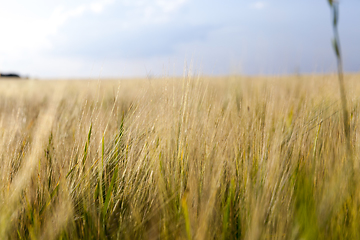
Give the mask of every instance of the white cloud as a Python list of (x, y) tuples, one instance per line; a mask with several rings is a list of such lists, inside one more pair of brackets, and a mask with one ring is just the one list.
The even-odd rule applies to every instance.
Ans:
[(266, 3), (262, 1), (257, 1), (259, 2), (256, 2), (252, 4), (251, 3), (251, 8), (260, 10), (261, 9), (265, 8), (266, 7)]
[(8, 60), (21, 58), (25, 55), (37, 55), (41, 49), (48, 49), (52, 47), (52, 43), (48, 38), (57, 34), (61, 26), (62, 26), (72, 19), (80, 17), (87, 13), (92, 13), (99, 14), (103, 12), (105, 8), (114, 2), (114, 0), (100, 0), (85, 4), (84, 4), (73, 7), (65, 6), (58, 6), (54, 8), (50, 16), (45, 14), (48, 12), (44, 10), (42, 15), (38, 14), (34, 14), (31, 10), (24, 7), (20, 8), (14, 3), (10, 3), (4, 8), (0, 9), (0, 28), (2, 32), (7, 33), (5, 37), (0, 37), (0, 55), (5, 56)]
[(101, 13), (103, 11), (104, 7), (104, 5), (100, 3), (92, 3), (90, 6), (91, 10), (95, 13)]
[(6, 13), (8, 12), (0, 13), (0, 28), (3, 33), (7, 34), (0, 38), (0, 54), (9, 58), (16, 58), (20, 57), (25, 54), (33, 52), (40, 48), (45, 48), (50, 46), (50, 42), (46, 38), (48, 30), (45, 22), (42, 18), (36, 16), (32, 17), (21, 12), (17, 13)]
[(131, 19), (131, 25), (140, 25), (157, 24), (167, 22), (171, 17), (175, 13), (186, 4), (190, 0), (122, 0), (121, 3), (124, 7), (129, 8), (132, 16), (138, 16)]
[(100, 13), (109, 5), (110, 5), (115, 2), (113, 1), (115, 0), (104, 0), (100, 1), (96, 1), (88, 4), (84, 4), (67, 10), (62, 6), (57, 7), (50, 18), (50, 23), (56, 28), (62, 25), (71, 18), (77, 17), (81, 17), (83, 14), (87, 12)]
[[(49, 58), (44, 55), (44, 52), (49, 53), (54, 46), (54, 36), (59, 40), (67, 38), (66, 34), (61, 29), (66, 25), (70, 25), (72, 21), (75, 21), (85, 15), (98, 14), (103, 14), (115, 0), (92, 0), (88, 2), (84, 1), (54, 3), (50, 3), (43, 8), (40, 8), (18, 4), (15, 2), (10, 1), (0, 8), (0, 28), (6, 35), (0, 39), (0, 72), (15, 67), (31, 72), (31, 68), (26, 67), (31, 62), (35, 72), (35, 63), (43, 67), (48, 68), (45, 63), (42, 66), (39, 59), (43, 60)], [(125, 13), (120, 16), (119, 27), (124, 29), (128, 28), (130, 29), (169, 22), (177, 11), (183, 7), (189, 0), (116, 0)], [(59, 63), (64, 64), (64, 61), (58, 62), (54, 59), (46, 63)], [(40, 0), (35, 0), (34, 6), (39, 6)], [(54, 64), (54, 68), (61, 66)], [(19, 11), (19, 5), (21, 6)]]
[(114, 0), (102, 0), (104, 1), (99, 1), (91, 3), (90, 6), (91, 11), (95, 13), (99, 13), (103, 12), (104, 8), (113, 3), (114, 3)]
[(85, 5), (81, 5), (77, 7), (72, 9), (67, 10), (62, 6), (60, 6), (56, 7), (54, 11), (50, 17), (51, 18), (47, 20), (48, 24), (47, 25), (52, 28), (52, 30), (50, 34), (54, 34), (57, 32), (57, 28), (61, 26), (67, 22), (70, 18), (79, 17), (85, 13), (86, 7)]
[(188, 0), (171, 0), (173, 1), (165, 0), (157, 0), (156, 3), (162, 10), (163, 12), (168, 13), (175, 11), (182, 7)]

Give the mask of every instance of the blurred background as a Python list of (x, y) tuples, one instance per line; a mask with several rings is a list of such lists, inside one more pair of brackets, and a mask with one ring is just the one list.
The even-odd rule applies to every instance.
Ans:
[[(6, 1), (2, 0), (0, 4), (0, 72), (12, 72), (39, 78), (65, 78), (152, 77), (182, 75), (186, 66), (191, 66), (193, 72), (205, 75), (221, 75), (236, 74), (253, 75), (314, 73), (327, 73), (336, 71), (336, 63), (331, 44), (332, 35), (331, 15), (327, 0), (303, 0), (299, 1), (277, 0), (250, 1), (227, 0), (99, 0), (92, 1), (78, 0), (49, 1), (45, 0), (26, 0)], [(360, 72), (360, 0), (342, 0), (340, 4), (340, 16), (339, 29), (345, 72)]]

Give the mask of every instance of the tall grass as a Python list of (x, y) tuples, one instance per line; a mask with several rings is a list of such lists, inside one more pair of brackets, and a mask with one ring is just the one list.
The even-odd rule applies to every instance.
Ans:
[(338, 31), (339, 11), (339, 2), (332, 0), (328, 0), (332, 13), (332, 22), (334, 35), (333, 42), (333, 46), (337, 62), (337, 67), (339, 84), (340, 96), (342, 105), (343, 117), (344, 128), (346, 139), (347, 148), (348, 154), (348, 160), (350, 163), (351, 168), (353, 163), (352, 154), (352, 149), (350, 141), (350, 132), (349, 111), (348, 113), (346, 94), (344, 79), (343, 68), (342, 58), (340, 44), (340, 39)]
[[(349, 182), (346, 167), (346, 138), (342, 129), (341, 105), (337, 97), (336, 76), (299, 76), (295, 77), (251, 78), (236, 77), (212, 78), (186, 77), (182, 79), (170, 79), (121, 81), (91, 82), (56, 82), (52, 81), (0, 82), (0, 150), (1, 155), (0, 174), (0, 239), (301, 239), (359, 239), (359, 211), (360, 195), (358, 181)], [(360, 90), (359, 75), (349, 75), (349, 107), (351, 115), (351, 143), (354, 159), (354, 174), (359, 170), (358, 151), (360, 145), (358, 123), (360, 99), (356, 93)]]

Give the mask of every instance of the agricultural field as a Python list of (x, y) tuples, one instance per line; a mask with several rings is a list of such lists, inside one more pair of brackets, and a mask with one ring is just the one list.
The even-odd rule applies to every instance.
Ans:
[(360, 75), (349, 74), (344, 76), (350, 119), (350, 150), (346, 144), (337, 75), (306, 75), (275, 77), (196, 77), (119, 80), (80, 80), (66, 81), (0, 80), (0, 239), (252, 239), (360, 239), (360, 180), (359, 175), (360, 125)]

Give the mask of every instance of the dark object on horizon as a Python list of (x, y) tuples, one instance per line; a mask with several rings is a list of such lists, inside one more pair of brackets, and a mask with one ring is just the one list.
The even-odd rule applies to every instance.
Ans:
[(1, 73), (0, 72), (0, 77), (9, 78), (20, 78), (20, 76), (18, 74), (12, 73), (7, 74)]

